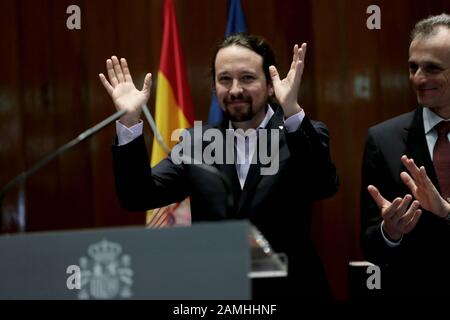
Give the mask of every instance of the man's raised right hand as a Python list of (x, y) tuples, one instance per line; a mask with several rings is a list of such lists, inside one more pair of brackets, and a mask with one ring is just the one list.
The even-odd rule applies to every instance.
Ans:
[(111, 59), (106, 59), (106, 66), (109, 82), (104, 75), (100, 72), (99, 77), (103, 85), (111, 97), (115, 106), (118, 111), (124, 109), (128, 111), (119, 121), (125, 126), (130, 127), (136, 124), (140, 121), (141, 109), (144, 104), (146, 104), (150, 96), (150, 91), (152, 83), (152, 76), (149, 72), (145, 77), (143, 87), (141, 91), (137, 90), (134, 84), (125, 58), (120, 58), (120, 64), (117, 56), (112, 56)]

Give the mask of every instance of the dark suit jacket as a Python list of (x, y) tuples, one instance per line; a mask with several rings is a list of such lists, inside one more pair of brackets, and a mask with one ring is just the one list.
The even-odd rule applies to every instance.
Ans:
[(450, 231), (449, 226), (444, 219), (424, 210), (418, 223), (412, 232), (404, 236), (399, 246), (395, 248), (388, 247), (381, 235), (380, 227), (382, 219), (378, 208), (367, 190), (367, 186), (371, 184), (377, 187), (382, 195), (389, 201), (411, 193), (401, 180), (400, 173), (407, 170), (401, 162), (401, 156), (405, 154), (414, 160), (419, 167), (423, 165), (434, 185), (439, 189), (439, 186), (427, 145), (425, 135), (423, 121), (423, 109), (419, 108), (412, 112), (407, 113), (386, 121), (369, 129), (364, 154), (362, 176), (361, 203), (362, 246), (366, 259), (382, 267), (381, 282), (385, 297), (443, 297), (450, 298), (449, 284), (450, 274), (449, 256), (450, 252)]
[[(218, 164), (214, 165), (230, 182), (234, 199), (233, 208), (226, 208), (226, 192), (219, 178), (193, 165), (183, 164), (175, 165), (170, 156), (154, 167), (150, 168), (143, 136), (124, 146), (113, 146), (113, 160), (117, 192), (122, 206), (131, 211), (138, 211), (163, 206), (183, 199), (190, 195), (192, 222), (231, 219), (249, 219), (262, 233), (277, 252), (286, 252), (289, 257), (289, 280), (282, 280), (283, 284), (276, 289), (271, 290), (274, 297), (283, 297), (295, 290), (294, 296), (323, 296), (327, 290), (324, 271), (310, 239), (311, 205), (313, 200), (331, 196), (337, 191), (338, 181), (335, 168), (330, 160), (328, 131), (323, 123), (310, 121), (306, 116), (297, 131), (288, 134), (284, 128), (279, 131), (279, 169), (276, 175), (260, 175), (260, 163), (251, 165), (243, 190), (241, 189), (234, 164)], [(266, 129), (279, 129), (283, 124), (283, 114), (281, 108), (277, 108)], [(224, 122), (218, 128), (223, 134), (229, 123)], [(204, 125), (203, 131), (211, 127)]]

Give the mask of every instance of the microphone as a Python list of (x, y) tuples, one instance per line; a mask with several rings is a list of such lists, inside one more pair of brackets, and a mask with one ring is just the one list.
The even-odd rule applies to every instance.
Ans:
[[(0, 191), (0, 233), (2, 229), (3, 213), (2, 207), (2, 203), (7, 193), (15, 186), (20, 183), (21, 183), (40, 169), (55, 158), (61, 155), (81, 142), (85, 140), (113, 122), (117, 120), (121, 117), (126, 114), (127, 111), (124, 109), (118, 111), (112, 115), (100, 122), (94, 126), (86, 130), (80, 134), (74, 139), (70, 141), (42, 159), (27, 170), (22, 172), (13, 179), (6, 184)], [(24, 233), (25, 229), (25, 219), (26, 218), (22, 217), (22, 225), (19, 225), (19, 230)]]

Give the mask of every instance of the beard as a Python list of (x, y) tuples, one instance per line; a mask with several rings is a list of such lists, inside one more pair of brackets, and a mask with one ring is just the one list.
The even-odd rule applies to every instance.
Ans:
[[(252, 119), (254, 115), (252, 106), (253, 106), (251, 97), (245, 97), (241, 95), (233, 98), (233, 96), (224, 98), (223, 102), (224, 108), (224, 112), (230, 121), (234, 122), (243, 122), (248, 121)], [(238, 106), (234, 104), (241, 104)]]

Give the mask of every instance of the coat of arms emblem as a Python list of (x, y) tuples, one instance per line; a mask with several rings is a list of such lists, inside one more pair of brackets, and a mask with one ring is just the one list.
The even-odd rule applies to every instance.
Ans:
[(90, 245), (88, 249), (88, 253), (89, 257), (82, 257), (79, 259), (81, 272), (81, 286), (78, 299), (102, 299), (125, 298), (131, 298), (132, 294), (131, 287), (133, 283), (133, 271), (130, 267), (131, 263), (130, 255), (122, 254), (122, 248), (120, 244), (108, 241), (105, 239), (97, 243)]

